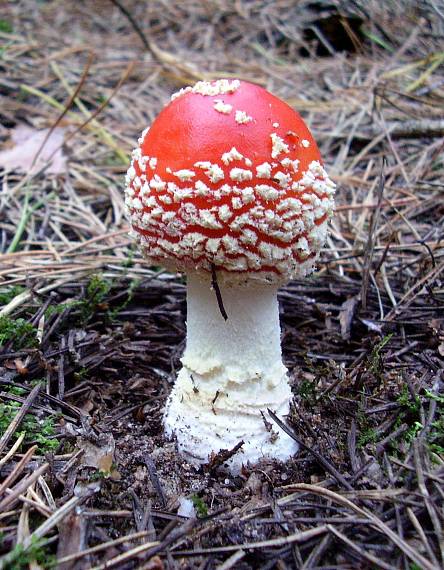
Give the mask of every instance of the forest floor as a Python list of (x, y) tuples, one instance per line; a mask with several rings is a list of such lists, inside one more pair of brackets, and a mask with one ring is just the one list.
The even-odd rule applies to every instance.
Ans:
[[(0, 568), (122, 569), (350, 569), (363, 568), (438, 569), (444, 564), (444, 281), (444, 120), (444, 12), (439, 2), (396, 2), (192, 1), (118, 1), (68, 2), (26, 0), (1, 3), (0, 19)], [(302, 451), (285, 464), (265, 460), (233, 477), (217, 460), (198, 468), (189, 465), (162, 434), (162, 410), (180, 364), (185, 335), (185, 286), (182, 278), (149, 266), (129, 240), (123, 202), (124, 177), (135, 141), (175, 91), (198, 80), (234, 76), (263, 85), (297, 109), (311, 128), (337, 189), (337, 210), (315, 275), (291, 283), (280, 291), (283, 353), (294, 392), (294, 405), (286, 422), (288, 435), (303, 443)]]

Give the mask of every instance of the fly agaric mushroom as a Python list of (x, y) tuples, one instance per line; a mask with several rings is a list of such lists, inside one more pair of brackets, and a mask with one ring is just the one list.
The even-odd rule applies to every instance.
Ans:
[[(285, 460), (297, 451), (296, 444), (284, 434), (274, 432), (267, 418), (267, 408), (281, 416), (288, 414), (291, 395), (286, 369), (282, 361), (277, 290), (280, 285), (310, 272), (326, 237), (328, 220), (333, 210), (334, 184), (325, 173), (317, 146), (301, 117), (285, 103), (259, 86), (242, 81), (221, 79), (213, 82), (200, 82), (177, 93), (141, 137), (127, 174), (126, 205), (133, 231), (146, 258), (153, 263), (187, 274), (187, 339), (180, 372), (166, 406), (164, 425), (167, 435), (175, 434), (180, 451), (195, 463), (204, 462), (212, 453), (231, 448), (243, 440), (242, 451), (228, 460), (233, 473), (246, 461), (254, 462), (264, 456)], [(222, 314), (212, 287), (216, 277), (217, 293), (221, 296), (226, 315)]]

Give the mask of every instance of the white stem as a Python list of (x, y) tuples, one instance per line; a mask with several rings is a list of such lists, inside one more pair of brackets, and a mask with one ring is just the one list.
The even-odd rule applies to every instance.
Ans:
[(223, 319), (210, 281), (189, 274), (187, 292), (187, 343), (182, 361), (183, 365), (167, 405), (164, 422), (167, 434), (175, 434), (181, 451), (189, 456), (191, 461), (200, 462), (207, 460), (209, 455), (222, 449), (230, 449), (243, 439), (244, 446), (230, 461), (231, 470), (237, 471), (243, 463), (256, 461), (264, 456), (285, 460), (297, 451), (295, 443), (268, 419), (267, 407), (281, 416), (288, 414), (291, 394), (281, 354), (279, 317), (276, 287), (272, 285), (236, 286), (220, 285), (221, 293), (228, 320)]

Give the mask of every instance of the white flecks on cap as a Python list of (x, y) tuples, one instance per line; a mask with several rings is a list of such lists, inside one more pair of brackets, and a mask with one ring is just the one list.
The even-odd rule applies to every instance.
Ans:
[(308, 242), (306, 238), (305, 237), (301, 237), (295, 245), (297, 249), (305, 252), (310, 253), (310, 250)]
[(280, 136), (276, 133), (272, 133), (270, 136), (272, 141), (272, 150), (271, 154), (272, 158), (276, 158), (282, 153), (289, 153), (289, 148), (288, 146)]
[(211, 194), (211, 190), (206, 184), (199, 180), (195, 182), (196, 195), (199, 196), (207, 196)]
[(211, 211), (207, 209), (199, 210), (199, 223), (204, 227), (211, 229), (219, 229), (223, 227), (222, 225)]
[(155, 196), (147, 196), (149, 197), (144, 197), (142, 201), (145, 207), (150, 208), (152, 208), (156, 206), (157, 202), (157, 200)]
[(289, 186), (291, 181), (291, 175), (285, 173), (281, 171), (277, 171), (273, 176), (273, 178), (277, 180), (281, 188), (285, 188)]
[(178, 91), (172, 94), (170, 99), (173, 101), (179, 97), (186, 94), (186, 93), (190, 93), (194, 91), (193, 90), (191, 86), (187, 86), (187, 87), (182, 88)]
[(258, 240), (258, 236), (255, 232), (250, 229), (244, 229), (239, 239), (244, 243), (248, 245), (252, 245), (256, 244)]
[(269, 185), (263, 184), (259, 184), (255, 186), (255, 188), (256, 192), (263, 198), (266, 200), (276, 200), (279, 196), (279, 191), (273, 187)]
[(234, 147), (232, 147), (230, 151), (223, 153), (221, 159), (224, 164), (227, 165), (231, 162), (236, 160), (240, 161), (244, 158), (242, 154)]
[(189, 86), (178, 91), (171, 96), (172, 101), (185, 94), (190, 92), (206, 96), (216, 96), (235, 92), (240, 86), (240, 81), (236, 79), (231, 81), (226, 79), (221, 79), (213, 82), (203, 81), (199, 81), (193, 87)]
[(241, 194), (241, 199), (244, 204), (248, 204), (253, 202), (255, 201), (255, 197), (254, 190), (252, 187), (247, 187), (242, 189)]
[(167, 211), (169, 212), (165, 212), (162, 216), (162, 222), (166, 223), (174, 219), (176, 215), (176, 213), (172, 211)]
[(192, 170), (186, 169), (183, 169), (173, 172), (173, 175), (180, 179), (182, 181), (188, 181), (192, 179), (197, 174)]
[(242, 208), (243, 204), (242, 200), (238, 197), (233, 197), (232, 200), (232, 204), (234, 209), (238, 209)]
[[(159, 191), (145, 183), (140, 187), (138, 182), (134, 182), (138, 177), (133, 165), (129, 168), (125, 201), (127, 213), (135, 230), (149, 230), (147, 234), (138, 233), (138, 239), (146, 256), (155, 263), (164, 262), (166, 266), (183, 270), (190, 267), (208, 272), (210, 262), (227, 269), (228, 275), (222, 274), (223, 279), (237, 279), (236, 272), (241, 279), (245, 271), (255, 270), (247, 279), (282, 281), (298, 275), (302, 275), (311, 270), (317, 253), (325, 240), (328, 219), (334, 207), (333, 196), (335, 186), (318, 161), (313, 161), (300, 179), (290, 187), (283, 185), (286, 176), (290, 176), (292, 164), (280, 160), (284, 171), (272, 178), (283, 182), (280, 188), (273, 182), (243, 188), (239, 185), (222, 184), (212, 189), (198, 179), (190, 188), (179, 188), (177, 184), (170, 182), (165, 184), (157, 174), (149, 182), (163, 189)], [(190, 201), (200, 195), (210, 195), (207, 207), (202, 209)], [(211, 237), (205, 232), (218, 229), (223, 234), (217, 238)], [(225, 202), (216, 206), (215, 199), (216, 193)], [(207, 170), (213, 165), (204, 161), (200, 166)]]
[(132, 163), (127, 172), (128, 179), (131, 181), (135, 178), (136, 174), (136, 171)]
[(233, 216), (233, 212), (232, 211), (227, 204), (224, 204), (218, 208), (218, 215), (220, 219), (224, 222), (226, 222)]
[(276, 260), (280, 260), (284, 258), (286, 253), (285, 249), (269, 243), (265, 242), (261, 242), (258, 247), (259, 251), (266, 262), (272, 262)]
[(145, 172), (147, 164), (151, 159), (147, 156), (141, 156), (138, 160), (138, 165), (141, 172)]
[(196, 168), (200, 168), (205, 171), (205, 173), (214, 185), (221, 180), (223, 180), (225, 176), (224, 172), (221, 167), (217, 164), (213, 164), (207, 161), (201, 161), (199, 162), (195, 162), (194, 165)]
[(272, 167), (270, 163), (266, 162), (263, 163), (256, 166), (257, 177), (259, 178), (270, 179), (271, 177), (271, 171)]
[(253, 117), (249, 116), (245, 111), (240, 110), (236, 110), (235, 115), (235, 121), (239, 124), (246, 124), (252, 121), (253, 121)]
[(184, 187), (186, 188), (179, 188), (174, 197), (174, 201), (177, 202), (181, 202), (186, 199), (192, 199), (194, 196), (194, 189), (189, 187)]
[(206, 243), (205, 248), (209, 253), (213, 253), (213, 254), (217, 252), (219, 248), (221, 243), (220, 238), (209, 238)]
[(263, 217), (265, 212), (265, 208), (262, 206), (258, 205), (250, 209), (250, 212), (253, 217), (257, 218), (261, 218)]
[(227, 184), (223, 184), (220, 188), (219, 191), (222, 197), (223, 196), (228, 196), (232, 194), (233, 192), (233, 188), (231, 185)]
[(143, 144), (145, 138), (150, 128), (149, 126), (143, 130), (141, 135), (138, 140), (138, 142), (139, 146)]
[(164, 182), (156, 173), (153, 178), (150, 180), (149, 184), (150, 188), (151, 188), (158, 191), (164, 190), (166, 186), (166, 182)]
[(230, 178), (234, 181), (240, 182), (248, 180), (250, 180), (253, 178), (253, 174), (251, 170), (244, 169), (240, 168), (232, 168), (230, 171)]
[(305, 148), (308, 148), (310, 146), (310, 142), (308, 140), (304, 139), (301, 141), (301, 145)]
[(142, 156), (142, 152), (140, 147), (137, 147), (132, 151), (131, 156), (133, 162), (138, 161)]
[(222, 242), (226, 249), (229, 253), (237, 253), (239, 250), (239, 244), (237, 239), (231, 236), (227, 235), (222, 237)]
[(232, 110), (232, 105), (224, 103), (224, 101), (220, 99), (216, 99), (214, 102), (214, 109), (220, 113), (225, 114), (230, 114)]
[(141, 210), (143, 209), (143, 205), (140, 199), (137, 197), (132, 200), (132, 206), (134, 209)]
[(275, 122), (271, 125), (275, 128), (278, 128), (279, 127), (279, 123), (277, 122)]
[(183, 204), (182, 204), (179, 211), (181, 216), (183, 220), (192, 224), (195, 224), (198, 214), (198, 209), (193, 203), (187, 202)]
[(302, 210), (302, 205), (300, 201), (298, 199), (294, 198), (288, 198), (284, 200), (283, 200), (278, 204), (277, 209), (278, 213), (280, 211), (288, 210), (292, 212), (292, 213), (296, 213), (299, 214)]
[(195, 163), (194, 162), (194, 167), (206, 170), (204, 169), (209, 169), (212, 165), (212, 163), (208, 161), (199, 161)]

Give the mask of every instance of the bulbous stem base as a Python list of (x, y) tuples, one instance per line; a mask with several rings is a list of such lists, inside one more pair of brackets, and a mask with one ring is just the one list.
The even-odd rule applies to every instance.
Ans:
[(247, 462), (255, 463), (264, 456), (285, 461), (297, 452), (297, 446), (291, 438), (280, 430), (268, 416), (268, 407), (280, 417), (287, 415), (292, 396), (281, 354), (279, 317), (276, 287), (259, 285), (252, 286), (220, 287), (228, 320), (223, 320), (210, 281), (189, 275), (187, 290), (187, 345), (182, 361), (183, 365), (166, 406), (164, 424), (167, 435), (175, 435), (181, 452), (193, 463), (206, 462), (212, 453), (232, 448), (242, 440), (244, 445), (228, 462), (231, 471), (236, 472)]

